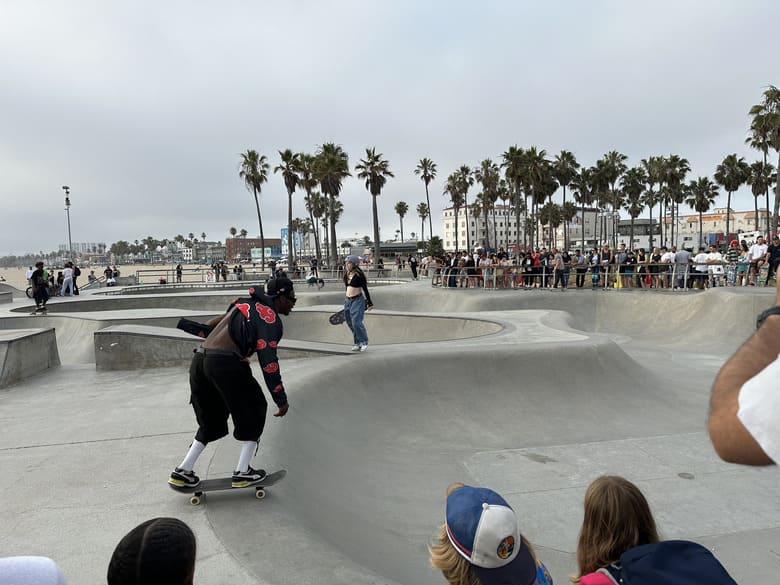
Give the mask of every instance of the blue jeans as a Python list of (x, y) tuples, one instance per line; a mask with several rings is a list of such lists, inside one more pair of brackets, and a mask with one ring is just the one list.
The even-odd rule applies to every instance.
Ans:
[(368, 344), (368, 337), (366, 329), (364, 325), (365, 299), (362, 295), (352, 298), (345, 299), (344, 307), (345, 321), (352, 332), (355, 345)]

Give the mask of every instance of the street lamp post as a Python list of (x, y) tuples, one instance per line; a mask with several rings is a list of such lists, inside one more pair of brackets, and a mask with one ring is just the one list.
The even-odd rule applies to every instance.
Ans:
[(67, 217), (68, 233), (68, 248), (69, 260), (72, 261), (73, 257), (71, 236), (70, 213), (70, 197), (69, 199), (70, 190), (69, 186), (63, 184), (62, 188), (65, 193), (65, 209)]

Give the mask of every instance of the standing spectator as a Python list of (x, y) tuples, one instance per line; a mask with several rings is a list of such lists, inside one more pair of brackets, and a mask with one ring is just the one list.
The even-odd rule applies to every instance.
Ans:
[(103, 271), (105, 279), (106, 284), (107, 288), (115, 285), (114, 270), (108, 265), (104, 271)]
[[(691, 252), (683, 247), (680, 251), (675, 251), (674, 260), (675, 288), (686, 288), (688, 284), (688, 276), (691, 260)], [(676, 248), (673, 245), (673, 252)]]
[(73, 270), (71, 262), (66, 262), (63, 271), (63, 279), (61, 292), (62, 296), (73, 296)]
[(589, 261), (591, 268), (591, 286), (592, 290), (597, 290), (600, 284), (601, 264), (600, 255), (598, 249), (594, 247), (589, 256)]
[(418, 263), (417, 258), (415, 254), (410, 254), (408, 258), (409, 264), (412, 274), (413, 281), (418, 279), (417, 274), (417, 267)]
[(705, 246), (700, 246), (697, 255), (693, 258), (694, 268), (694, 274), (692, 275), (693, 285), (695, 289), (704, 289), (707, 281), (708, 267), (708, 255), (705, 250)]
[(576, 277), (576, 288), (581, 289), (584, 287), (585, 278), (588, 263), (585, 256), (580, 249), (576, 249), (575, 252), (574, 258)]
[(79, 291), (78, 287), (77, 278), (81, 275), (81, 271), (79, 267), (72, 262), (70, 263), (73, 271), (73, 295), (79, 295)]
[(780, 377), (780, 280), (776, 287), (774, 306), (759, 315), (756, 332), (733, 354), (721, 369), (716, 378), (711, 391), (708, 430), (714, 447), (719, 456), (726, 461), (751, 465), (767, 465), (780, 462), (780, 393), (777, 388)]
[(564, 280), (564, 272), (565, 266), (562, 253), (556, 248), (552, 248), (551, 252), (553, 256), (552, 265), (554, 276), (553, 288), (557, 289), (560, 282), (562, 291), (566, 289), (566, 286)]
[(636, 252), (636, 266), (635, 270), (636, 276), (636, 286), (639, 288), (645, 288), (646, 286), (650, 286), (648, 268), (647, 264), (648, 260), (645, 249), (640, 247)]
[(769, 245), (767, 250), (766, 261), (769, 265), (767, 277), (767, 284), (770, 279), (777, 274), (778, 267), (780, 264), (780, 237), (776, 233), (772, 238), (772, 243)]
[(676, 250), (674, 247), (670, 250), (665, 246), (661, 246), (661, 264), (659, 272), (659, 280), (661, 283), (662, 288), (670, 288), (673, 286), (672, 277), (672, 271), (673, 273)]
[(182, 282), (182, 277), (183, 269), (181, 264), (180, 263), (175, 267), (176, 280), (177, 284)]
[(724, 273), (723, 258), (716, 245), (711, 245), (707, 257), (707, 263), (709, 286), (714, 287), (719, 286), (721, 278)]
[(32, 275), (35, 270), (33, 267), (34, 266), (29, 266), (29, 267), (26, 271), (26, 280), (27, 280), (29, 284), (30, 279), (31, 281)]
[(243, 281), (244, 277), (244, 271), (243, 267), (241, 263), (239, 263), (236, 270), (237, 278), (237, 280), (242, 281)]
[(310, 268), (310, 272), (317, 278), (319, 278), (318, 270), (317, 261), (316, 257), (313, 257), (309, 259)]
[(219, 270), (220, 270), (223, 281), (223, 282), (227, 282), (228, 269), (226, 263), (222, 262), (221, 262), (219, 266)]
[(737, 269), (737, 264), (740, 253), (739, 242), (732, 239), (726, 252), (725, 260), (727, 264), (727, 285), (736, 285)]
[(764, 241), (762, 236), (758, 236), (755, 243), (749, 248), (747, 260), (749, 261), (749, 285), (754, 286), (757, 282), (758, 276), (762, 266), (766, 261), (766, 259), (768, 248)]
[(665, 270), (664, 270), (662, 278), (661, 272), (663, 253), (655, 246), (648, 260), (648, 267), (651, 278), (651, 286), (657, 289), (664, 288), (666, 275)]
[(625, 258), (622, 265), (622, 280), (621, 284), (622, 288), (633, 288), (634, 272), (636, 266), (637, 260), (632, 250), (628, 249), (625, 254)]
[(552, 585), (552, 579), (543, 563), (538, 559), (528, 539), (520, 533), (516, 514), (503, 497), (489, 488), (473, 487), (457, 483), (449, 486), (447, 490), (445, 522), (439, 530), (435, 540), (429, 547), (431, 565), (440, 570), (449, 585)]
[(48, 284), (45, 275), (44, 264), (41, 260), (35, 263), (35, 269), (32, 274), (30, 279), (33, 291), (33, 297), (36, 303), (36, 312), (46, 312), (46, 304), (49, 298), (48, 289)]
[(90, 273), (87, 278), (88, 278), (88, 282), (90, 285), (96, 281), (97, 279), (96, 274), (95, 276), (94, 270), (91, 270)]

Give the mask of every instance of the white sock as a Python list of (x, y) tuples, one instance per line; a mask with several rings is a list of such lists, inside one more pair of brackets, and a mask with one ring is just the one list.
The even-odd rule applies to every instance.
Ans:
[(254, 441), (243, 441), (237, 468), (237, 471), (244, 473), (248, 471), (251, 460), (256, 453), (258, 448), (258, 442)]
[(185, 458), (179, 466), (182, 469), (188, 471), (192, 471), (196, 461), (205, 448), (206, 445), (194, 439)]

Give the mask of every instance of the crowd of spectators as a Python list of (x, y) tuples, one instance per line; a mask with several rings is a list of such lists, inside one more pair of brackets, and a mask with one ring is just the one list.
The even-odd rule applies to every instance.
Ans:
[(753, 245), (733, 240), (723, 254), (716, 245), (699, 247), (695, 254), (693, 249), (662, 246), (647, 250), (640, 248), (632, 250), (621, 244), (615, 249), (605, 245), (601, 248), (576, 249), (572, 252), (563, 249), (542, 247), (524, 250), (513, 256), (500, 247), (497, 251), (450, 252), (441, 257), (425, 256), (420, 265), (422, 275), (430, 278), (433, 286), (445, 288), (524, 289), (612, 288), (639, 289), (702, 289), (720, 286), (747, 286), (764, 285), (775, 276), (780, 262), (780, 237), (774, 236), (772, 244), (767, 246), (759, 236)]

